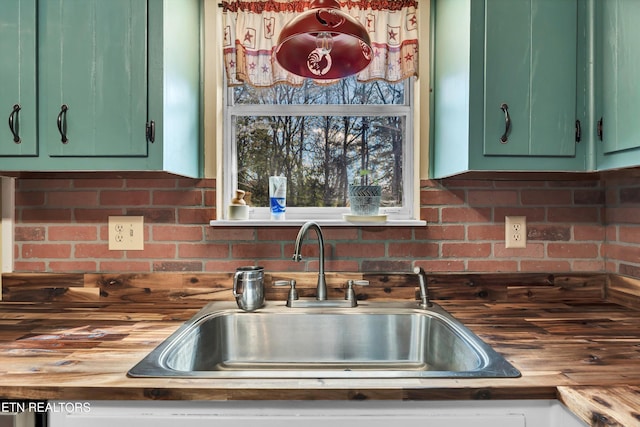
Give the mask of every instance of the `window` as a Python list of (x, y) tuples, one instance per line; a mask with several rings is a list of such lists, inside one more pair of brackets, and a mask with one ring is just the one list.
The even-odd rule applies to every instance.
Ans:
[(272, 175), (282, 175), (287, 177), (286, 219), (341, 219), (343, 214), (348, 212), (348, 187), (349, 183), (376, 182), (382, 186), (381, 213), (387, 214), (389, 219), (414, 219), (413, 206), (413, 78), (397, 83), (391, 83), (378, 80), (362, 84), (352, 77), (331, 85), (319, 85), (307, 79), (301, 87), (282, 84), (266, 88), (256, 88), (246, 84), (226, 89), (224, 151), (225, 174), (223, 199), (226, 207), (237, 188), (250, 193), (251, 219), (269, 219), (268, 178)]

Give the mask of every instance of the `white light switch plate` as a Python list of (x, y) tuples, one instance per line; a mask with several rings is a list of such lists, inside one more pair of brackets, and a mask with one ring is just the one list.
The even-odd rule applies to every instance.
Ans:
[(144, 220), (143, 216), (109, 216), (108, 224), (109, 228), (109, 250), (144, 250)]

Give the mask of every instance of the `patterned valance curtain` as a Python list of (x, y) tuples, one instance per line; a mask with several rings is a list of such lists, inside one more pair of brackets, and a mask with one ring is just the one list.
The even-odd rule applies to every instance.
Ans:
[[(280, 29), (293, 18), (310, 7), (311, 0), (292, 1), (223, 0), (223, 52), (228, 86), (247, 84), (258, 87), (269, 87), (279, 83), (288, 83), (294, 85), (302, 85), (303, 79), (286, 71), (276, 62), (274, 53)], [(378, 79), (395, 82), (417, 75), (418, 63), (418, 23), (417, 0), (340, 0), (341, 8), (364, 24), (370, 35), (373, 52), (373, 59), (370, 65), (357, 75), (358, 81), (368, 81)]]

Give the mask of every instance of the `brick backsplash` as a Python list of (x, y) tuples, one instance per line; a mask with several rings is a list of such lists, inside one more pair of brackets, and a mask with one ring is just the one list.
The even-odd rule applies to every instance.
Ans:
[[(416, 262), (431, 271), (516, 272), (604, 271), (604, 258), (601, 250), (605, 235), (603, 223), (604, 209), (604, 192), (601, 182), (596, 180), (574, 181), (518, 181), (496, 180), (467, 180), (449, 179), (438, 181), (423, 181), (421, 195), (421, 215), (429, 221), (429, 226), (419, 234), (420, 238), (437, 244), (437, 255)], [(504, 243), (504, 219), (505, 215), (522, 215), (527, 217), (527, 247), (522, 249), (507, 249)]]
[[(640, 276), (640, 185), (634, 180), (535, 181), (447, 179), (421, 182), (420, 216), (429, 223), (426, 227), (324, 227), (327, 271), (408, 271), (416, 264), (429, 271), (449, 272), (560, 272), (609, 271)], [(300, 271), (317, 268), (317, 249), (312, 243), (304, 246), (305, 261), (299, 264), (290, 260), (298, 227), (212, 227), (207, 224), (215, 215), (215, 181), (172, 178), (157, 179), (16, 179), (15, 272), (68, 272), (231, 271), (240, 265), (259, 264), (272, 271)], [(145, 249), (141, 251), (108, 251), (107, 220), (109, 215), (143, 215), (145, 219)], [(525, 249), (506, 249), (504, 243), (504, 215), (526, 215), (528, 228), (528, 243)]]
[(605, 242), (603, 248), (606, 258), (606, 271), (637, 277), (640, 277), (640, 180), (636, 178), (619, 178), (612, 180), (608, 180), (606, 188)]

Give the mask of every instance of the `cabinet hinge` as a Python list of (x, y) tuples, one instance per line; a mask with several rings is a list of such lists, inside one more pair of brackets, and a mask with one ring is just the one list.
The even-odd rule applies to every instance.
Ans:
[(601, 142), (602, 140), (603, 142), (603, 119), (602, 117), (598, 120), (597, 125), (597, 135)]
[(148, 142), (154, 143), (155, 139), (155, 124), (154, 120), (146, 123), (146, 137)]
[(581, 132), (582, 134), (581, 128), (581, 124), (580, 120), (576, 120), (575, 123), (575, 142), (577, 143), (581, 142)]

